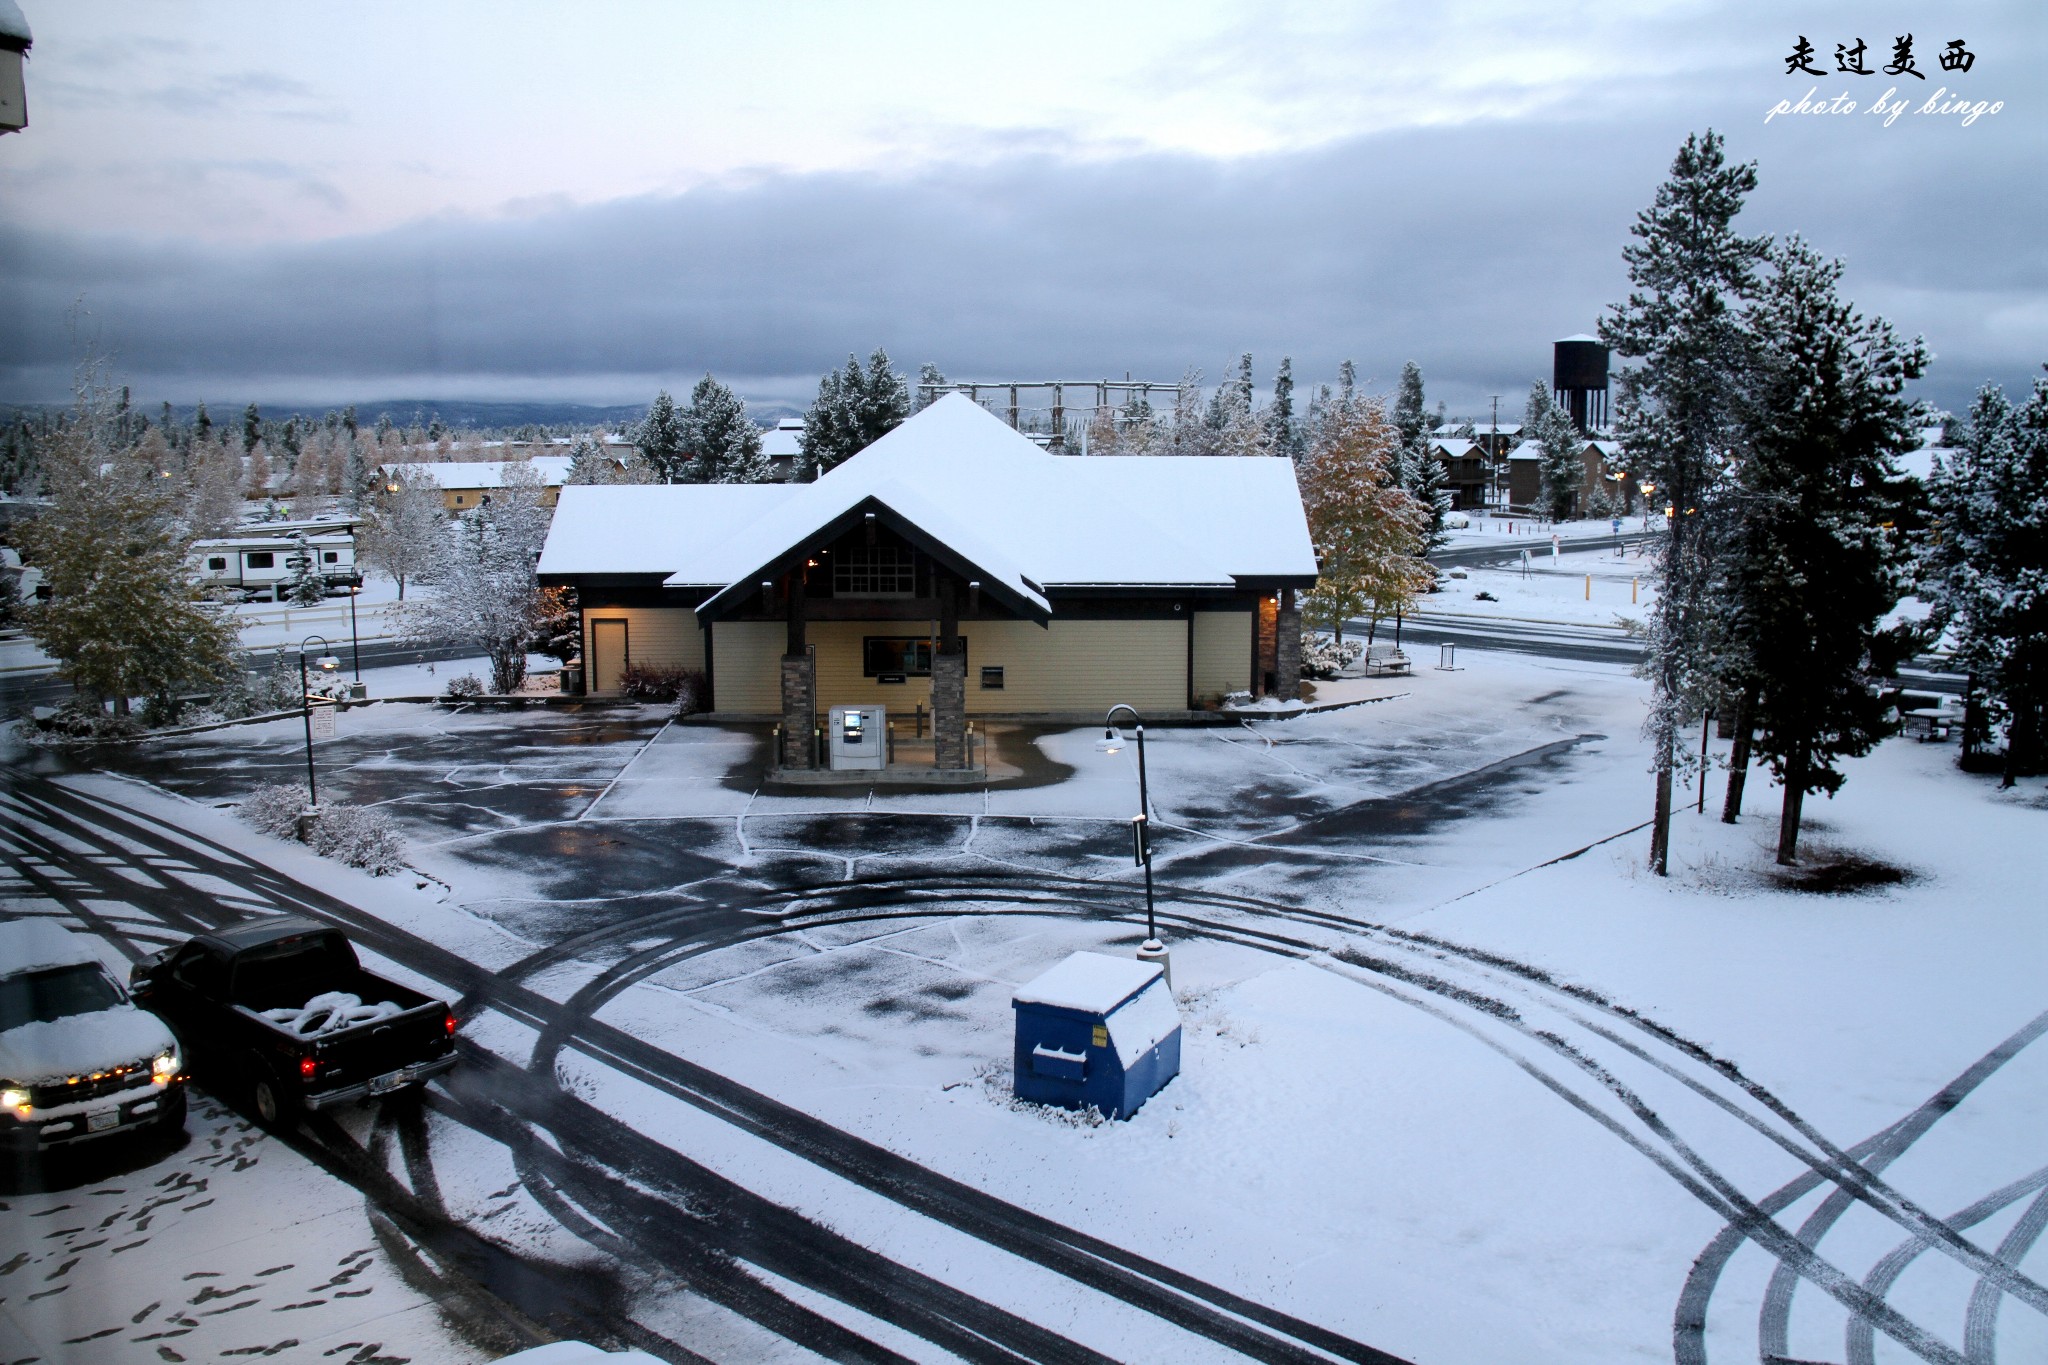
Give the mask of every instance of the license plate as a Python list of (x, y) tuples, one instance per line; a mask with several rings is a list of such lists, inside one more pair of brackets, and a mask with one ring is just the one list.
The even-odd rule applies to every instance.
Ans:
[(401, 1088), (410, 1082), (412, 1078), (408, 1069), (401, 1069), (372, 1079), (368, 1083), (368, 1093), (375, 1095), (385, 1094)]
[(103, 1131), (116, 1127), (119, 1122), (119, 1111), (114, 1109), (89, 1113), (86, 1117), (86, 1131), (91, 1132)]

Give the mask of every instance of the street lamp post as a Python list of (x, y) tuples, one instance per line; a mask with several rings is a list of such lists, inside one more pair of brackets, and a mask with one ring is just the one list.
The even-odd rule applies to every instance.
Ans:
[[(301, 672), (302, 717), (304, 725), (306, 766), (308, 779), (309, 807), (317, 807), (317, 793), (313, 752), (313, 740), (311, 720), (312, 704), (307, 655), (309, 644), (317, 639), (324, 650), (330, 645), (324, 636), (314, 634), (303, 638), (299, 648), (299, 660)], [(312, 665), (326, 674), (338, 670), (339, 661), (332, 656), (323, 654)]]
[(349, 587), (352, 657), (354, 682), (361, 683), (359, 637), (357, 625), (357, 609), (356, 600), (360, 590), (360, 583), (353, 583)]
[(1137, 745), (1140, 810), (1133, 822), (1137, 858), (1144, 871), (1147, 936), (1137, 955), (1141, 961), (1155, 961), (1160, 964), (1171, 988), (1171, 971), (1168, 951), (1157, 935), (1153, 883), (1151, 842), (1149, 838), (1149, 797), (1145, 759), (1144, 729), (1142, 718), (1135, 709), (1127, 704), (1120, 703), (1111, 708), (1105, 718), (1105, 733), (1095, 746), (1100, 753), (1115, 754), (1123, 747), (1123, 737), (1114, 724), (1114, 717), (1120, 711), (1129, 712), (1133, 719)]

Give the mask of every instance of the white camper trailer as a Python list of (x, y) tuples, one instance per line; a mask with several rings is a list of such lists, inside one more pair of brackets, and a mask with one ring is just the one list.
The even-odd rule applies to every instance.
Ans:
[(299, 535), (303, 535), (330, 592), (344, 590), (362, 583), (357, 567), (353, 523), (297, 523), (279, 522), (234, 536), (196, 541), (191, 554), (203, 582), (240, 590), (247, 600), (274, 600), (298, 570)]

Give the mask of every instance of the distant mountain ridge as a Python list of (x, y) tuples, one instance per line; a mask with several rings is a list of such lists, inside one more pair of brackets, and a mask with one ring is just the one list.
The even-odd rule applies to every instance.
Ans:
[[(500, 429), (530, 425), (614, 428), (635, 425), (645, 416), (648, 404), (596, 405), (567, 403), (408, 399), (353, 402), (359, 427), (374, 427), (386, 413), (397, 426), (425, 425), (436, 418), (451, 429)], [(258, 404), (265, 420), (283, 421), (293, 417), (316, 420), (352, 406), (347, 401), (322, 404)], [(771, 425), (782, 417), (803, 417), (805, 409), (794, 404), (774, 403), (749, 404), (748, 415), (760, 424)], [(68, 404), (0, 404), (0, 418), (68, 411)], [(239, 425), (244, 403), (209, 404), (209, 415), (216, 425)], [(197, 405), (172, 404), (173, 419), (182, 425), (191, 423)], [(155, 421), (161, 412), (161, 404), (136, 403), (136, 412)]]

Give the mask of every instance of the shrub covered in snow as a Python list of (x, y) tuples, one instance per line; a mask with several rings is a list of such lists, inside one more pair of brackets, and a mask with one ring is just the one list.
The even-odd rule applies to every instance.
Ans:
[(1332, 637), (1316, 633), (1304, 633), (1302, 638), (1301, 661), (1301, 676), (1313, 679), (1332, 679), (1338, 676), (1343, 668), (1356, 661), (1363, 651), (1361, 643), (1352, 639), (1339, 643)]
[[(309, 845), (316, 853), (381, 876), (396, 873), (403, 868), (404, 843), (387, 815), (379, 810), (340, 803), (327, 803), (318, 807), (318, 817), (310, 829)], [(296, 838), (298, 817), (306, 808), (303, 789), (291, 782), (261, 786), (241, 803), (237, 811), (256, 829), (279, 838)]]
[(474, 674), (465, 674), (451, 679), (448, 684), (446, 695), (452, 698), (464, 699), (482, 696), (485, 691), (483, 681)]

